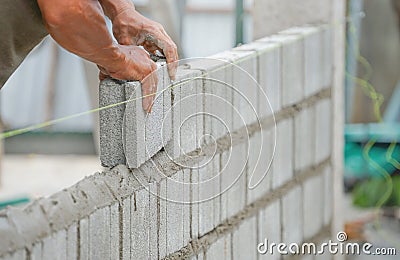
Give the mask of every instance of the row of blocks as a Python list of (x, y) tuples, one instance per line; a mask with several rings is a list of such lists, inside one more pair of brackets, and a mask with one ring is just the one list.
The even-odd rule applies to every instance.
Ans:
[[(159, 77), (158, 96), (152, 113), (147, 118), (141, 107), (140, 83), (123, 83), (111, 80), (103, 81), (100, 86), (100, 106), (103, 107), (118, 103), (124, 104), (101, 110), (100, 115), (101, 161), (104, 166), (111, 167), (120, 164), (126, 164), (131, 168), (137, 168), (163, 147), (172, 160), (184, 156), (200, 147), (203, 143), (210, 143), (246, 125), (259, 123), (261, 119), (286, 107), (293, 105), (331, 85), (332, 77), (331, 29), (326, 26), (306, 26), (287, 30), (282, 32), (207, 58), (180, 60), (175, 83), (170, 83), (165, 67), (159, 70)], [(131, 101), (123, 103), (131, 97)]]
[[(212, 220), (208, 217), (214, 208), (209, 207), (206, 202), (191, 205), (175, 202), (193, 199), (194, 195), (188, 190), (173, 184), (177, 181), (190, 181), (190, 173), (180, 172), (171, 179), (158, 184), (154, 183), (113, 205), (98, 209), (88, 217), (84, 218), (65, 229), (51, 235), (36, 243), (28, 250), (21, 250), (9, 255), (4, 256), (0, 259), (133, 259), (159, 259), (184, 247), (193, 239), (203, 235), (221, 223), (221, 219)], [(203, 259), (204, 255), (209, 259), (230, 259), (231, 254), (236, 259), (257, 259), (257, 245), (267, 239), (272, 243), (299, 243), (314, 236), (324, 227), (330, 225), (332, 214), (332, 173), (330, 167), (326, 167), (324, 171), (296, 186), (284, 196), (258, 212), (255, 216), (242, 220), (241, 224), (232, 233), (221, 238), (204, 249), (204, 252), (191, 259)], [(235, 189), (234, 193), (228, 194), (229, 198), (226, 202), (232, 206), (238, 198), (232, 197), (239, 190)], [(260, 259), (280, 259), (278, 254), (272, 257), (267, 255)], [(157, 199), (156, 195), (163, 197), (168, 196), (169, 201)], [(221, 203), (223, 197), (217, 197)]]

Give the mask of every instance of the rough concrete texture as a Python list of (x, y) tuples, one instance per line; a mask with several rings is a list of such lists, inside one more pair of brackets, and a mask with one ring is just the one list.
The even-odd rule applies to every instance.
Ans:
[(67, 235), (65, 230), (61, 230), (43, 239), (42, 252), (41, 258), (40, 259), (50, 260), (52, 259), (67, 260)]
[(247, 159), (248, 155), (247, 144), (243, 143), (222, 154), (221, 155), (220, 174), (221, 206), (221, 219), (222, 221), (238, 213), (245, 205), (247, 187), (246, 186)]
[(323, 180), (323, 175), (318, 175), (306, 181), (303, 185), (303, 233), (305, 239), (309, 239), (316, 235), (323, 225), (324, 212), (324, 208), (323, 204), (324, 196), (319, 194), (324, 194), (323, 189), (324, 185)]
[(209, 259), (230, 259), (232, 258), (231, 253), (231, 238), (230, 236), (226, 236), (222, 238), (221, 238), (214, 243), (207, 249), (206, 254), (206, 258)]
[(282, 87), (281, 91), (282, 99), (282, 106), (284, 107), (292, 105), (299, 101), (303, 98), (304, 92), (304, 51), (303, 42), (301, 36), (295, 35), (285, 35), (282, 34), (278, 35), (273, 35), (269, 37), (262, 39), (262, 41), (275, 42), (281, 44), (281, 69), (282, 69), (281, 73)]
[(107, 79), (100, 82), (99, 93), (99, 107), (113, 106), (108, 108), (100, 110), (100, 159), (103, 166), (108, 167), (112, 167), (121, 164), (125, 164), (126, 161), (123, 146), (122, 137), (123, 119), (125, 108), (125, 104), (111, 106), (125, 101), (125, 96), (124, 83), (111, 79)]
[(323, 187), (324, 193), (324, 199), (323, 203), (324, 207), (324, 220), (323, 224), (326, 225), (330, 224), (332, 219), (333, 207), (333, 199), (334, 201), (333, 192), (332, 182), (333, 180), (332, 171), (331, 167), (327, 167), (324, 171), (324, 177), (323, 175), (324, 181), (324, 189)]
[(239, 227), (233, 234), (232, 243), (232, 250), (233, 248), (232, 254), (234, 257), (234, 259), (258, 259), (258, 254), (256, 245), (258, 244), (257, 235), (256, 228), (257, 230), (257, 224), (256, 217), (252, 217), (244, 221)]
[(89, 216), (89, 254), (90, 258), (97, 259), (105, 259), (103, 258), (109, 259), (111, 250), (110, 243), (111, 234), (110, 225), (110, 207), (106, 207), (97, 210)]
[[(322, 89), (323, 85), (323, 74), (321, 69), (323, 65), (322, 29), (314, 26), (304, 27), (294, 27), (284, 31), (280, 34), (289, 34), (298, 35), (302, 37), (304, 49), (304, 60), (305, 64), (304, 69), (305, 74), (304, 77), (304, 93), (306, 97), (310, 96), (315, 93)], [(321, 70), (321, 73), (315, 73), (315, 71), (318, 71)]]
[(273, 189), (279, 187), (292, 178), (293, 174), (293, 139), (293, 119), (287, 119), (277, 124), (276, 139), (276, 147), (274, 159), (273, 164), (273, 176), (272, 185)]
[(275, 129), (273, 128), (256, 133), (250, 140), (249, 147), (249, 154), (247, 174), (247, 181), (246, 185), (248, 196), (248, 202), (251, 203), (257, 199), (261, 197), (270, 190), (271, 186), (272, 176), (272, 167), (273, 151), (275, 142), (274, 137), (274, 133)]
[(315, 157), (315, 163), (320, 162), (330, 156), (332, 141), (331, 142), (332, 134), (332, 127), (331, 102), (328, 98), (319, 102), (316, 105), (315, 109), (316, 113), (315, 118), (316, 118), (315, 122), (316, 126), (315, 139), (316, 150)]
[(291, 190), (281, 201), (282, 209), (281, 223), (282, 227), (282, 242), (287, 244), (294, 243), (300, 243), (303, 239), (303, 214), (302, 191), (301, 187), (297, 186)]
[[(258, 243), (265, 243), (265, 238), (271, 243), (281, 243), (281, 217), (280, 202), (276, 201), (263, 210), (260, 211), (258, 218)], [(272, 255), (267, 252), (265, 255), (260, 254), (260, 259), (280, 259), (280, 254), (274, 254)]]
[(294, 119), (294, 128), (295, 134), (294, 143), (295, 147), (294, 165), (295, 172), (298, 172), (312, 165), (314, 161), (315, 155), (315, 128), (313, 127), (315, 120), (315, 112), (314, 107), (310, 107), (312, 108), (307, 108), (299, 112), (299, 113)]

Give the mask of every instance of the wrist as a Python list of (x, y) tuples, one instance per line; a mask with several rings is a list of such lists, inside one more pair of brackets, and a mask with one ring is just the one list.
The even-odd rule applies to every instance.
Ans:
[(113, 42), (112, 45), (108, 46), (109, 47), (104, 48), (100, 55), (98, 61), (96, 61), (96, 64), (102, 67), (110, 73), (118, 71), (123, 64), (126, 59), (126, 55), (125, 54), (121, 49), (120, 45), (116, 43)]

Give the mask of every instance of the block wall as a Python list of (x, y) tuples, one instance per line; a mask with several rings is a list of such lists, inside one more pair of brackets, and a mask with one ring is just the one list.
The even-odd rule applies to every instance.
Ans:
[(159, 80), (156, 110), (147, 116), (141, 108), (140, 84), (106, 80), (100, 86), (100, 105), (109, 107), (101, 112), (101, 127), (102, 163), (110, 168), (86, 178), (75, 185), (48, 198), (40, 199), (23, 208), (10, 208), (0, 212), (0, 259), (273, 259), (281, 256), (260, 255), (257, 251), (257, 245), (267, 239), (271, 242), (322, 242), (330, 238), (333, 212), (332, 139), (332, 74), (333, 68), (331, 31), (327, 25), (293, 28), (205, 59), (191, 59), (180, 62), (176, 82), (169, 82), (164, 66), (158, 72)]

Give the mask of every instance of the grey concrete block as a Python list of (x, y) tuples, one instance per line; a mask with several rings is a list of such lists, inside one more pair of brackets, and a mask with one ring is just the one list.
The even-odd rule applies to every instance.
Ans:
[(8, 208), (7, 213), (8, 219), (15, 225), (16, 229), (20, 236), (22, 236), (26, 244), (29, 244), (36, 240), (39, 237), (43, 237), (50, 234), (50, 226), (46, 218), (38, 201), (34, 201), (23, 208)]
[(129, 82), (125, 84), (125, 91), (127, 100), (132, 100), (127, 103), (124, 119), (124, 145), (127, 162), (129, 168), (137, 168), (154, 155), (168, 142), (172, 134), (170, 116), (164, 120), (164, 115), (166, 115), (171, 105), (168, 101), (170, 98), (170, 92), (168, 88), (168, 84), (165, 84), (165, 70), (162, 63), (158, 63), (159, 68), (156, 72), (159, 80), (156, 94), (155, 94), (151, 113), (146, 113), (142, 107), (142, 90), (139, 82)]
[(182, 214), (183, 222), (183, 244), (184, 246), (188, 244), (190, 242), (191, 238), (192, 230), (191, 230), (193, 227), (191, 221), (192, 208), (193, 204), (192, 202), (191, 179), (191, 169), (184, 169), (183, 171), (182, 169), (183, 180), (182, 178), (183, 186), (182, 198), (183, 216)]
[(315, 112), (314, 108), (306, 108), (299, 112), (294, 119), (294, 128), (295, 133), (294, 144), (295, 153), (294, 160), (294, 167), (295, 171), (300, 171), (305, 169), (313, 164), (315, 156), (315, 126), (314, 128), (315, 120)]
[(332, 127), (331, 102), (328, 98), (324, 100), (320, 101), (316, 104), (315, 109), (316, 118), (315, 122), (316, 126), (315, 139), (315, 163), (318, 163), (326, 159), (331, 155), (332, 135)]
[(198, 172), (199, 176), (198, 178), (199, 182), (198, 183), (199, 215), (198, 223), (199, 227), (199, 237), (207, 233), (216, 227), (220, 222), (220, 201), (219, 197), (220, 191), (219, 161), (218, 154), (200, 163)]
[(272, 184), (273, 190), (279, 187), (292, 178), (293, 174), (293, 119), (287, 119), (277, 124), (276, 136), (277, 134), (276, 147), (275, 154), (273, 164), (273, 177)]
[(322, 38), (321, 29), (316, 26), (305, 26), (303, 27), (294, 27), (284, 31), (280, 34), (288, 34), (297, 35), (301, 37), (303, 41), (304, 47), (304, 60), (305, 64), (304, 69), (305, 74), (304, 77), (304, 91), (305, 97), (311, 96), (321, 90), (323, 85), (322, 79), (323, 75), (322, 56)]
[[(260, 211), (258, 218), (258, 227), (259, 231), (258, 232), (259, 236), (258, 239), (258, 243), (265, 243), (265, 239), (268, 239), (269, 244), (273, 243), (277, 244), (281, 242), (281, 218), (280, 201), (276, 201), (268, 206), (268, 207)], [(266, 252), (266, 254), (260, 254), (260, 259), (280, 259), (280, 255), (276, 253), (271, 255), (271, 252)]]
[[(38, 260), (42, 259), (42, 250), (43, 246), (42, 242), (38, 242), (34, 244), (31, 249), (30, 254), (29, 256), (31, 260)], [(67, 258), (70, 259), (76, 259), (76, 257), (74, 258)]]
[(103, 166), (108, 167), (112, 167), (117, 165), (126, 163), (122, 139), (123, 118), (125, 109), (125, 104), (111, 106), (125, 101), (125, 96), (124, 83), (111, 79), (107, 79), (100, 82), (99, 93), (99, 106), (101, 107), (112, 106), (111, 107), (100, 111), (100, 159)]
[(3, 260), (20, 260), (25, 259), (27, 258), (26, 254), (26, 250), (25, 249), (21, 249), (21, 250), (16, 251), (12, 253), (2, 256), (0, 256), (0, 259)]
[(125, 259), (130, 259), (131, 255), (131, 197), (126, 197), (128, 198), (123, 199), (120, 205), (119, 204), (120, 210), (120, 217), (122, 221), (122, 230), (120, 230), (122, 237), (122, 248), (120, 249), (122, 252), (122, 258)]
[(281, 45), (281, 70), (282, 79), (281, 77), (282, 87), (281, 91), (282, 99), (282, 107), (286, 107), (294, 104), (298, 102), (303, 99), (304, 95), (304, 51), (303, 42), (300, 36), (292, 35), (275, 35), (263, 39), (263, 41), (275, 42)]
[(170, 147), (166, 150), (171, 159), (174, 159), (193, 151), (197, 149), (200, 144), (197, 140), (203, 135), (203, 114), (201, 113), (203, 109), (202, 98), (202, 80), (200, 71), (187, 69), (183, 66), (178, 68), (176, 79), (172, 87), (173, 93), (173, 107), (172, 111), (173, 117), (173, 138), (170, 143)]
[(131, 234), (131, 259), (143, 259), (148, 258), (149, 248), (149, 230), (150, 232), (149, 223), (149, 215), (148, 217), (149, 209), (149, 197), (147, 189), (142, 189), (142, 190), (135, 192), (131, 198), (131, 228), (130, 226)]
[(110, 259), (119, 259), (120, 257), (120, 233), (123, 232), (120, 228), (120, 212), (119, 207), (120, 207), (119, 203), (115, 203), (109, 207), (110, 209), (110, 244), (111, 242), (110, 249)]
[(110, 236), (111, 232), (110, 227), (110, 207), (103, 207), (105, 208), (98, 209), (89, 216), (89, 255), (90, 259), (110, 259)]
[(183, 190), (184, 186), (183, 183), (183, 171), (179, 171), (174, 175), (167, 179), (167, 243), (167, 255), (179, 250), (179, 249), (183, 247), (184, 228), (183, 223)]
[(275, 142), (274, 128), (255, 133), (251, 138), (249, 144), (249, 156), (248, 160), (247, 181), (246, 188), (247, 186), (248, 199), (248, 203), (251, 203), (265, 195), (269, 191), (271, 187), (272, 175), (272, 161)]
[(89, 219), (88, 217), (86, 218), (82, 218), (79, 222), (79, 259), (81, 260), (85, 260), (90, 259), (90, 251), (89, 253), (90, 245), (89, 225)]
[(157, 191), (157, 183), (154, 182), (149, 185), (149, 209), (148, 213), (149, 223), (149, 235), (150, 233), (149, 242), (149, 259), (157, 259), (158, 257), (158, 212)]
[(78, 230), (76, 222), (67, 229), (67, 246), (66, 244), (67, 250), (67, 259), (77, 259), (78, 255), (79, 246), (78, 243)]
[(327, 167), (324, 171), (323, 175), (324, 183), (324, 200), (323, 204), (324, 210), (323, 209), (324, 221), (324, 225), (328, 225), (331, 223), (333, 215), (333, 205), (334, 201), (333, 188), (334, 183), (333, 180), (332, 171), (331, 167)]
[(333, 29), (331, 25), (323, 25), (325, 26), (321, 26), (322, 34), (322, 84), (324, 88), (327, 88), (332, 86), (333, 82), (333, 61), (334, 63), (333, 56)]
[(217, 241), (210, 245), (206, 252), (206, 259), (232, 259), (231, 254), (231, 240), (229, 235), (228, 235), (217, 240)]
[(199, 169), (195, 168), (190, 171), (190, 197), (191, 203), (190, 207), (191, 213), (191, 233), (190, 235), (192, 239), (198, 238), (199, 236), (199, 183)]
[(258, 71), (257, 69), (258, 80), (261, 90), (258, 99), (258, 115), (262, 118), (280, 110), (281, 106), (281, 51), (280, 44), (261, 40), (238, 47), (238, 49), (253, 50), (257, 52)]
[(67, 258), (67, 234), (66, 230), (62, 230), (43, 239), (42, 258), (44, 260), (66, 260)]
[(257, 246), (258, 242), (257, 237), (257, 224), (256, 219), (257, 218), (254, 217), (244, 220), (237, 230), (233, 233), (232, 246), (232, 253), (233, 259), (257, 259), (258, 257)]
[(307, 180), (303, 185), (303, 222), (303, 233), (306, 240), (311, 238), (316, 235), (323, 225), (323, 214), (324, 209), (323, 202), (324, 198), (323, 193), (323, 175), (319, 175), (314, 177)]
[(247, 172), (248, 146), (247, 142), (232, 147), (232, 149), (221, 154), (221, 161), (219, 173), (220, 177), (221, 210), (220, 215), (222, 221), (236, 214), (245, 207), (247, 187), (246, 178)]
[(17, 247), (25, 245), (23, 237), (18, 233), (17, 229), (13, 223), (7, 216), (5, 212), (4, 211), (0, 213), (0, 237), (2, 238), (2, 242), (0, 244), (0, 256), (6, 254), (6, 253), (11, 251)]
[(167, 213), (167, 202), (165, 199), (167, 196), (167, 181), (164, 179), (159, 183), (157, 188), (158, 202), (158, 217), (159, 221), (158, 226), (158, 258), (164, 258), (167, 254), (167, 228), (168, 224)]
[(136, 168), (140, 165), (146, 160), (145, 151), (145, 129), (144, 124), (146, 116), (142, 106), (142, 97), (141, 84), (138, 82), (127, 82), (125, 85), (125, 91), (128, 103), (126, 104), (126, 108), (124, 118), (123, 138), (124, 142), (124, 149), (126, 156), (127, 164), (129, 168)]
[(300, 243), (303, 239), (303, 229), (302, 225), (303, 221), (302, 192), (301, 187), (297, 186), (281, 199), (282, 207), (282, 217), (281, 221), (282, 229), (282, 242), (287, 244), (294, 243)]

